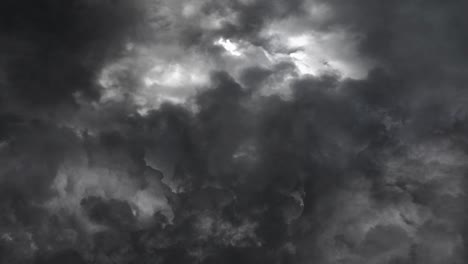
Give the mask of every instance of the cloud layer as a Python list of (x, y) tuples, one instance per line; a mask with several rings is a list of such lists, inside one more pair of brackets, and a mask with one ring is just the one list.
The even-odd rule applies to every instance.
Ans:
[(0, 5), (0, 263), (56, 264), (61, 263), (324, 263), (414, 264), (465, 263), (467, 258), (466, 195), (465, 191), (468, 153), (466, 72), (468, 68), (466, 2), (456, 1), (280, 0), (194, 0), (124, 0), (22, 1), (4, 0)]

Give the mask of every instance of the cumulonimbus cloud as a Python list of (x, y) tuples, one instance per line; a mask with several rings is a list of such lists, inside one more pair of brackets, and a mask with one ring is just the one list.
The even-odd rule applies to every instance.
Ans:
[(124, 0), (20, 1), (5, 0), (0, 5), (0, 263), (393, 263), (465, 263), (466, 251), (465, 173), (467, 168), (466, 59), (466, 3), (462, 1), (352, 1), (318, 0), (273, 1), (255, 0), (215, 1)]

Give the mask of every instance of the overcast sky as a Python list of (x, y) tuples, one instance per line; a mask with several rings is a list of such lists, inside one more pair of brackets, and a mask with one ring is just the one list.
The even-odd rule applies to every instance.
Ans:
[(0, 5), (0, 263), (17, 264), (151, 264), (235, 264), (239, 263), (312, 264), (462, 264), (468, 262), (467, 194), (468, 152), (468, 1), (457, 0), (131, 0), (1, 0)]

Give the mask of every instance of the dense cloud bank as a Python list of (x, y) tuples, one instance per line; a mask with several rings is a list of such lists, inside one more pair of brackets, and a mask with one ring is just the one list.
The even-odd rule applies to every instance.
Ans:
[(468, 1), (283, 0), (192, 0), (69, 0), (5, 0), (0, 3), (0, 263), (62, 264), (147, 263), (326, 263), (412, 264), (467, 263), (468, 241), (465, 181), (468, 165), (468, 97), (467, 84)]

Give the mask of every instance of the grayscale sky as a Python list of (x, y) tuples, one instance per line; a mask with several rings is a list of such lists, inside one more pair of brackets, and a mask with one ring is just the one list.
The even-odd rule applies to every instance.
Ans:
[(0, 264), (147, 264), (152, 263), (171, 264), (463, 264), (468, 262), (467, 192), (468, 154), (468, 1), (455, 0), (66, 0), (1, 0), (0, 5)]

